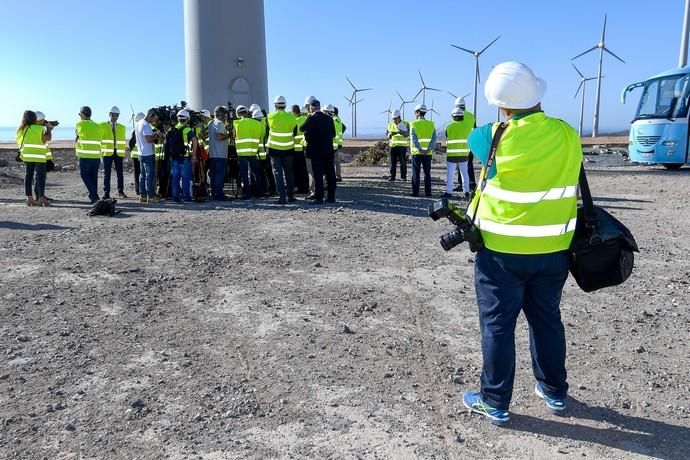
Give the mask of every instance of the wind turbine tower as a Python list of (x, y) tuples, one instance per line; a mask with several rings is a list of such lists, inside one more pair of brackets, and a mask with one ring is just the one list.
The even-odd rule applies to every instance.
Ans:
[(579, 121), (579, 126), (578, 133), (581, 137), (583, 133), (583, 124), (585, 103), (586, 82), (597, 79), (597, 77), (585, 77), (576, 66), (572, 64), (573, 67), (577, 73), (580, 77), (580, 83), (577, 90), (575, 94), (575, 99), (579, 93), (582, 89), (581, 102)]
[(353, 109), (353, 120), (354, 120), (352, 133), (354, 138), (357, 138), (357, 108), (358, 104), (364, 100), (357, 100), (358, 93), (363, 92), (370, 91), (374, 88), (365, 88), (361, 89), (357, 88), (351, 80), (346, 76), (347, 81), (353, 89), (352, 97), (351, 102)]
[(473, 102), (473, 114), (477, 120), (477, 97), (478, 85), (480, 81), (480, 68), (479, 61), (482, 54), (500, 38), (499, 36), (481, 50), (477, 51), (470, 50), (456, 45), (450, 45), (453, 47), (460, 50), (470, 54), (475, 57), (475, 77), (474, 81)]
[(264, 0), (184, 0), (185, 57), (186, 69), (186, 99), (192, 109), (199, 110), (205, 108), (212, 110), (215, 105), (228, 103), (248, 105), (255, 102), (266, 108), (268, 104), (268, 93), (264, 6)]
[(605, 15), (604, 24), (601, 39), (598, 44), (571, 59), (576, 59), (595, 50), (599, 49), (599, 59), (597, 81), (597, 87), (593, 126), (592, 137), (597, 137), (599, 129), (600, 104), (601, 90), (601, 86), (604, 52), (609, 54), (623, 63), (625, 62), (606, 47), (605, 41), (607, 20), (607, 15)]

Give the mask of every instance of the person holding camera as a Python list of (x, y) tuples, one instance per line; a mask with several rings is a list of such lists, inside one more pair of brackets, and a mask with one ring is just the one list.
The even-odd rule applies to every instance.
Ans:
[[(52, 140), (52, 130), (60, 124), (56, 121), (47, 121), (44, 113), (40, 111), (36, 111), (37, 120), (37, 124), (38, 124), (44, 127), (44, 131), (48, 134), (48, 141)], [(55, 170), (55, 165), (53, 161), (52, 151), (51, 151), (47, 141), (45, 144), (46, 160), (46, 183), (47, 181), (47, 173)], [(43, 197), (47, 202), (51, 202), (54, 200), (50, 198), (44, 193)]]
[(436, 143), (436, 133), (434, 121), (424, 119), (428, 108), (423, 104), (415, 106), (415, 112), (416, 120), (410, 123), (410, 145), (412, 157), (412, 197), (419, 197), (420, 179), (420, 170), (424, 170), (424, 184), (425, 196), (429, 198), (432, 194), (431, 187), (431, 168), (432, 156)]
[(48, 124), (45, 127), (37, 123), (37, 117), (35, 112), (28, 110), (24, 112), (21, 123), (16, 132), (16, 141), (19, 148), (19, 159), (24, 162), (25, 168), (25, 193), (27, 206), (34, 206), (36, 205), (45, 206), (48, 202), (45, 196), (46, 164), (46, 149), (45, 145), (51, 138), (52, 125)]
[(106, 199), (110, 198), (111, 179), (112, 168), (114, 164), (117, 178), (118, 197), (123, 198), (128, 198), (124, 192), (124, 179), (123, 162), (127, 146), (126, 129), (125, 125), (118, 123), (120, 112), (119, 107), (113, 106), (109, 113), (110, 121), (101, 123), (103, 131), (102, 150), (102, 158), (104, 173), (104, 181), (103, 188), (104, 194), (103, 198)]
[(392, 182), (396, 181), (397, 163), (400, 162), (400, 176), (403, 181), (406, 181), (407, 171), (407, 166), (406, 159), (407, 149), (410, 126), (408, 122), (402, 120), (400, 111), (395, 109), (392, 113), (392, 120), (388, 125), (386, 135), (389, 140), (390, 156), (390, 175), (387, 181)]
[(138, 152), (138, 156), (141, 168), (139, 179), (139, 183), (140, 203), (158, 203), (155, 190), (155, 166), (154, 147), (156, 143), (161, 141), (163, 137), (160, 131), (153, 132), (152, 125), (159, 122), (159, 117), (158, 113), (155, 109), (151, 108), (143, 119), (139, 120), (135, 125), (135, 131), (136, 145)]
[[(171, 170), (172, 184), (171, 188), (172, 200), (176, 202), (180, 202), (180, 187), (184, 201), (188, 202), (192, 200), (192, 165), (191, 161), (192, 153), (196, 151), (198, 146), (198, 141), (196, 135), (195, 130), (190, 127), (190, 112), (186, 109), (181, 109), (177, 115), (178, 123), (169, 131), (178, 130), (172, 133), (172, 135), (180, 137), (183, 144), (181, 155), (173, 155), (171, 158)], [(166, 147), (169, 143), (166, 138)], [(171, 132), (166, 135), (171, 137)]]
[(479, 186), (468, 208), (468, 215), (478, 227), (483, 243), (475, 258), (475, 284), (479, 313), (483, 361), (479, 392), (464, 392), (463, 404), (498, 425), (508, 423), (515, 371), (515, 325), (520, 312), (524, 312), (528, 323), (536, 395), (543, 400), (549, 413), (564, 414), (568, 387), (565, 364), (566, 352), (565, 334), (559, 308), (562, 292), (569, 270), (569, 249), (576, 225), (578, 181), (583, 158), (579, 135), (564, 121), (546, 116), (540, 106), (547, 84), (535, 75), (529, 67), (517, 62), (504, 62), (493, 69), (485, 83), (485, 95), (489, 103), (499, 107), (507, 121), (483, 126), (472, 131), (468, 139), (470, 149), (484, 166)]
[(87, 189), (89, 198), (92, 204), (99, 200), (98, 189), (98, 173), (101, 161), (103, 130), (100, 125), (91, 120), (92, 113), (91, 108), (87, 106), (82, 106), (79, 113), (80, 120), (76, 125), (76, 153), (79, 159), (80, 175)]
[(214, 110), (214, 119), (210, 121), (208, 126), (209, 148), (209, 157), (211, 184), (211, 199), (219, 201), (224, 201), (228, 199), (224, 192), (224, 182), (227, 168), (229, 139), (233, 137), (232, 128), (230, 124), (230, 130), (227, 129), (228, 115), (228, 108), (223, 106), (217, 106)]

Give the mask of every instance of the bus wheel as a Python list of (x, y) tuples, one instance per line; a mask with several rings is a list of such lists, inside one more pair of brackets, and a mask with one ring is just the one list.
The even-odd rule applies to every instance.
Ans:
[(679, 169), (684, 165), (680, 163), (663, 163), (663, 166), (667, 169), (671, 170), (675, 170)]

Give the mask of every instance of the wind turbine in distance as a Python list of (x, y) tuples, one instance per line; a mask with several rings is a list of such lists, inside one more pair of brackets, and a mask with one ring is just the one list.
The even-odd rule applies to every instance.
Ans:
[(353, 109), (353, 137), (357, 139), (357, 105), (365, 99), (357, 100), (358, 93), (368, 91), (370, 91), (374, 88), (368, 88), (358, 89), (346, 75), (346, 79), (353, 89), (353, 94), (351, 102)]
[(434, 108), (434, 101), (432, 98), (432, 102), (431, 105), (429, 109), (430, 116), (430, 120), (434, 121), (433, 120), (433, 114), (440, 116), (440, 115)]
[[(448, 94), (453, 97), (454, 100), (457, 100), (458, 98), (458, 96), (453, 93), (449, 91), (447, 91)], [(471, 95), (473, 93), (468, 93), (461, 97), (464, 99)]]
[(380, 114), (387, 114), (387, 124), (390, 123), (390, 118), (392, 111), (392, 99), (389, 104), (388, 109), (379, 113)]
[(416, 102), (416, 98), (412, 98), (414, 99), (408, 101), (404, 99), (400, 93), (396, 90), (396, 94), (397, 94), (401, 101), (400, 109), (402, 113), (402, 119), (405, 120), (405, 106), (413, 103)]
[(356, 94), (353, 94), (352, 98), (344, 97), (348, 101), (351, 111), (351, 117), (353, 129), (352, 136), (354, 138), (356, 138), (356, 109), (357, 105), (366, 99), (359, 99), (359, 100), (355, 98)]
[(580, 83), (576, 92), (574, 98), (577, 98), (578, 93), (582, 90), (581, 102), (578, 133), (581, 137), (583, 133), (583, 121), (585, 104), (585, 100), (586, 82), (597, 79), (597, 77), (585, 77), (574, 64), (571, 64), (577, 73), (581, 78)]
[(426, 84), (421, 73), (421, 71), (418, 71), (422, 85), (422, 86), (418, 93), (415, 95), (413, 99), (417, 99), (417, 98), (420, 94), (424, 97), (422, 102), (425, 106), (426, 104), (425, 99), (426, 95), (426, 91), (431, 91), (440, 92), (441, 90), (433, 88), (426, 86)]
[(474, 51), (455, 45), (451, 44), (451, 46), (455, 48), (470, 54), (475, 57), (475, 75), (473, 97), (473, 112), (476, 121), (477, 117), (477, 95), (478, 85), (480, 81), (480, 71), (479, 60), (482, 54), (500, 38), (499, 36), (486, 46), (480, 51)]
[(591, 48), (579, 54), (570, 60), (574, 60), (599, 48), (599, 60), (597, 80), (597, 89), (595, 102), (595, 106), (593, 126), (592, 137), (597, 137), (599, 129), (600, 102), (601, 92), (601, 82), (602, 76), (604, 51), (623, 63), (626, 62), (623, 60), (606, 47), (605, 41), (607, 20), (607, 15), (605, 15), (604, 24), (601, 39), (599, 43)]

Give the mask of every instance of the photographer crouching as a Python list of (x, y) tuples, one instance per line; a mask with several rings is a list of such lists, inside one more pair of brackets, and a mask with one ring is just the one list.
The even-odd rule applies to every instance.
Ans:
[(472, 131), (469, 140), (470, 149), (484, 166), (480, 183), (466, 215), (445, 200), (430, 206), (431, 218), (448, 217), (456, 226), (455, 231), (441, 238), (445, 250), (467, 240), (475, 257), (475, 283), (482, 340), (483, 365), (479, 392), (464, 392), (463, 403), (467, 408), (488, 418), (491, 423), (501, 426), (509, 421), (509, 406), (512, 396), (515, 368), (514, 333), (519, 312), (523, 311), (529, 324), (531, 351), (536, 395), (543, 399), (548, 411), (555, 414), (564, 414), (568, 388), (565, 364), (566, 342), (559, 306), (569, 267), (569, 249), (575, 228), (577, 208), (577, 189), (582, 157), (580, 140), (575, 130), (563, 121), (544, 115), (540, 103), (546, 91), (546, 83), (535, 76), (531, 69), (517, 62), (506, 62), (495, 67), (485, 84), (485, 94), (490, 104), (499, 106), (507, 122), (484, 125)]

